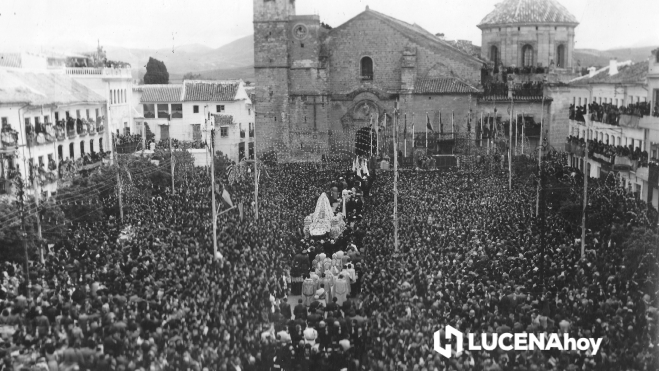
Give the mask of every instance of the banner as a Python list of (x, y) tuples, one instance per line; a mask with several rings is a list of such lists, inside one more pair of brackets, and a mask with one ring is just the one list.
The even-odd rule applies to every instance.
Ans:
[(639, 128), (640, 118), (641, 117), (630, 115), (621, 114), (619, 121), (620, 126), (637, 129)]

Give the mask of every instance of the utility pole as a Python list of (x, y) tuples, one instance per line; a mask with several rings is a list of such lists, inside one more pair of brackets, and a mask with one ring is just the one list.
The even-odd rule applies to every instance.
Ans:
[(214, 143), (215, 131), (214, 126), (211, 130), (211, 140), (210, 147), (212, 156), (211, 165), (211, 191), (212, 207), (211, 205), (212, 213), (213, 241), (213, 259), (217, 259), (217, 222), (215, 194), (215, 186), (214, 163)]
[[(539, 141), (538, 148), (538, 166), (540, 169), (542, 165), (543, 147), (543, 129), (544, 103), (545, 96), (544, 95), (544, 87), (543, 92), (541, 108), (541, 124)], [(540, 210), (540, 192), (541, 186), (538, 182), (536, 201), (536, 216), (539, 216)]]
[(34, 195), (36, 206), (37, 228), (38, 246), (41, 264), (45, 262), (43, 253), (42, 244), (42, 231), (40, 215), (40, 200), (41, 192), (37, 189), (36, 171), (33, 171), (34, 174), (32, 183), (34, 191)]
[[(23, 244), (25, 259), (26, 288), (26, 296), (30, 297), (31, 284), (30, 280), (29, 261), (27, 239), (27, 234), (25, 230), (25, 209), (24, 205), (25, 193), (25, 183), (19, 173), (18, 182), (19, 180), (17, 196), (20, 208), (21, 216), (21, 235)], [(30, 170), (26, 171), (26, 176), (29, 177), (29, 171)]]
[(175, 189), (174, 168), (174, 162), (173, 151), (172, 142), (171, 121), (171, 113), (168, 117), (169, 134), (168, 136), (169, 140), (170, 158), (170, 166), (172, 185), (172, 194), (175, 194)]
[(254, 202), (255, 220), (258, 220), (259, 216), (258, 209), (258, 192), (259, 180), (260, 176), (258, 166), (258, 160), (256, 148), (257, 148), (256, 143), (256, 125), (254, 122), (253, 131), (253, 135), (254, 169), (255, 186), (254, 197)]
[(115, 135), (116, 134), (112, 133), (112, 138), (114, 150), (116, 169), (117, 170), (116, 174), (116, 178), (118, 190), (118, 200), (120, 212), (120, 218), (122, 225), (124, 221), (123, 205), (122, 200), (122, 187), (120, 175), (120, 169), (119, 165), (117, 152), (116, 147), (116, 140)]
[(512, 146), (513, 142), (512, 133), (512, 128), (513, 122), (512, 118), (514, 107), (514, 102), (511, 98), (510, 118), (509, 127), (509, 145), (508, 152), (509, 182), (509, 190), (512, 190)]
[(398, 174), (398, 165), (397, 142), (397, 133), (398, 111), (398, 102), (396, 102), (396, 107), (394, 110), (393, 126), (394, 126), (393, 150), (394, 154), (394, 243), (395, 251), (399, 251), (398, 234), (397, 204), (398, 200), (397, 196), (398, 194), (397, 188)]
[(585, 119), (586, 129), (586, 135), (584, 155), (584, 168), (583, 172), (584, 176), (583, 191), (582, 223), (581, 244), (581, 259), (583, 259), (585, 254), (586, 232), (586, 215), (588, 200), (588, 193), (587, 195), (589, 173), (588, 168), (588, 151), (589, 129), (589, 117), (588, 106), (586, 103), (587, 110)]

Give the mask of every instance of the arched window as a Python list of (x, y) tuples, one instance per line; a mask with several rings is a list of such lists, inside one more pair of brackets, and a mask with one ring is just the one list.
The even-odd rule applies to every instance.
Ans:
[(557, 58), (556, 67), (560, 68), (564, 68), (566, 67), (565, 58), (565, 46), (562, 44), (558, 46), (557, 51)]
[(522, 55), (523, 59), (522, 61), (523, 67), (532, 67), (534, 64), (534, 51), (532, 46), (528, 44), (526, 44), (522, 49)]
[(58, 145), (58, 158), (59, 160), (63, 160), (63, 145)]
[(85, 143), (86, 142), (82, 141), (80, 143), (80, 156), (82, 157), (85, 153)]
[(495, 66), (498, 66), (499, 59), (499, 52), (497, 46), (493, 45), (492, 44), (490, 51), (490, 60), (495, 63)]
[(94, 141), (95, 140), (91, 139), (89, 144), (90, 152), (91, 154), (95, 153), (94, 148)]
[(363, 80), (373, 80), (373, 60), (369, 57), (363, 57), (360, 64), (361, 78)]
[(70, 159), (74, 159), (75, 158), (74, 153), (74, 143), (70, 143), (69, 146), (69, 157)]
[(100, 138), (99, 141), (99, 150), (102, 154), (104, 152), (103, 147), (103, 138)]

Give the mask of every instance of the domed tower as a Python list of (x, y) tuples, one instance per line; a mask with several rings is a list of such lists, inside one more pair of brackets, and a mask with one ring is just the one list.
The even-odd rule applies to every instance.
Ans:
[(486, 16), (478, 26), (482, 31), (481, 57), (499, 66), (514, 67), (547, 67), (566, 70), (574, 68), (573, 55), (575, 29), (579, 24), (574, 16), (563, 6), (555, 0), (505, 0), (495, 6), (495, 10)]

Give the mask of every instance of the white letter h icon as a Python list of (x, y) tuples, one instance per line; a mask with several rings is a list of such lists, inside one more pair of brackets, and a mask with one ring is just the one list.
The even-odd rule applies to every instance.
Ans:
[[(463, 352), (463, 334), (458, 330), (449, 325), (447, 325), (445, 329), (445, 339), (449, 340), (454, 336), (457, 340), (457, 347), (456, 352)], [(452, 345), (448, 344), (444, 347), (441, 346), (440, 341), (440, 331), (436, 331), (434, 334), (434, 350), (443, 356), (447, 358), (451, 358), (451, 346)]]

